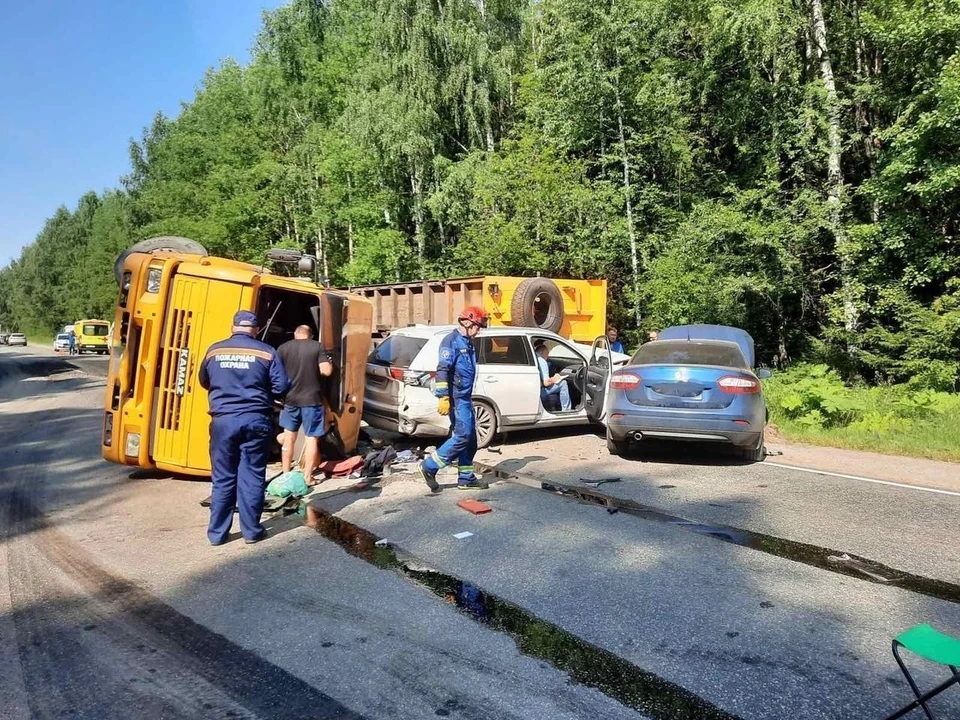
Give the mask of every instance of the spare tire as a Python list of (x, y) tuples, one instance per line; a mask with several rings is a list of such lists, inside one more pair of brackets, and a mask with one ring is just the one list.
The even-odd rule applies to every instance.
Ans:
[(563, 297), (559, 288), (554, 282), (546, 278), (529, 278), (519, 283), (511, 302), (512, 325), (517, 326), (534, 327), (558, 333), (564, 321)]
[(157, 236), (136, 243), (121, 253), (116, 260), (114, 268), (115, 278), (119, 286), (121, 280), (122, 268), (125, 260), (131, 253), (151, 253), (164, 250), (204, 256), (208, 256), (208, 252), (202, 244), (191, 239), (174, 236)]

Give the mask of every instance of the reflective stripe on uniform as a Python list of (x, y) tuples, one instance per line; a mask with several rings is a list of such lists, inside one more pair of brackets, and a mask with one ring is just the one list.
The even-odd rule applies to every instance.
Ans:
[(446, 467), (449, 463), (444, 460), (438, 453), (436, 450), (431, 455), (432, 460), (437, 464), (438, 468), (442, 468)]

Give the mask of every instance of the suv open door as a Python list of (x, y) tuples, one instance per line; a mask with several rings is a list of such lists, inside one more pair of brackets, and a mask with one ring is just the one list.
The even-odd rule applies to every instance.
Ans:
[(608, 338), (604, 335), (595, 339), (588, 362), (586, 375), (585, 404), (586, 412), (591, 422), (604, 423), (606, 412), (606, 400), (609, 389), (612, 364), (612, 358)]

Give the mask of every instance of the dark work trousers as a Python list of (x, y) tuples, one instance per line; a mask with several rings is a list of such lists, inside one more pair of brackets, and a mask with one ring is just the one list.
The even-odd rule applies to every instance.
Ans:
[(231, 415), (213, 416), (210, 426), (210, 453), (212, 469), (212, 492), (208, 538), (212, 544), (220, 544), (226, 540), (230, 529), (235, 505), (239, 508), (241, 533), (245, 539), (254, 540), (262, 536), (264, 529), (260, 521), (264, 502), (267, 463), (273, 426), (269, 416), (261, 413), (246, 413)]
[(423, 465), (427, 472), (434, 474), (444, 467), (455, 464), (458, 466), (458, 484), (468, 484), (476, 481), (473, 462), (477, 449), (476, 423), (471, 397), (453, 399), (451, 404), (450, 415), (452, 434), (450, 438), (425, 459)]

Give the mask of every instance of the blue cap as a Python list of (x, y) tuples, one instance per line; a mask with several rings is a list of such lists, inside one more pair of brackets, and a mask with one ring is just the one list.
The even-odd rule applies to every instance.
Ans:
[(236, 313), (233, 318), (233, 327), (240, 327), (255, 328), (259, 327), (259, 323), (255, 314), (249, 311), (241, 310)]

